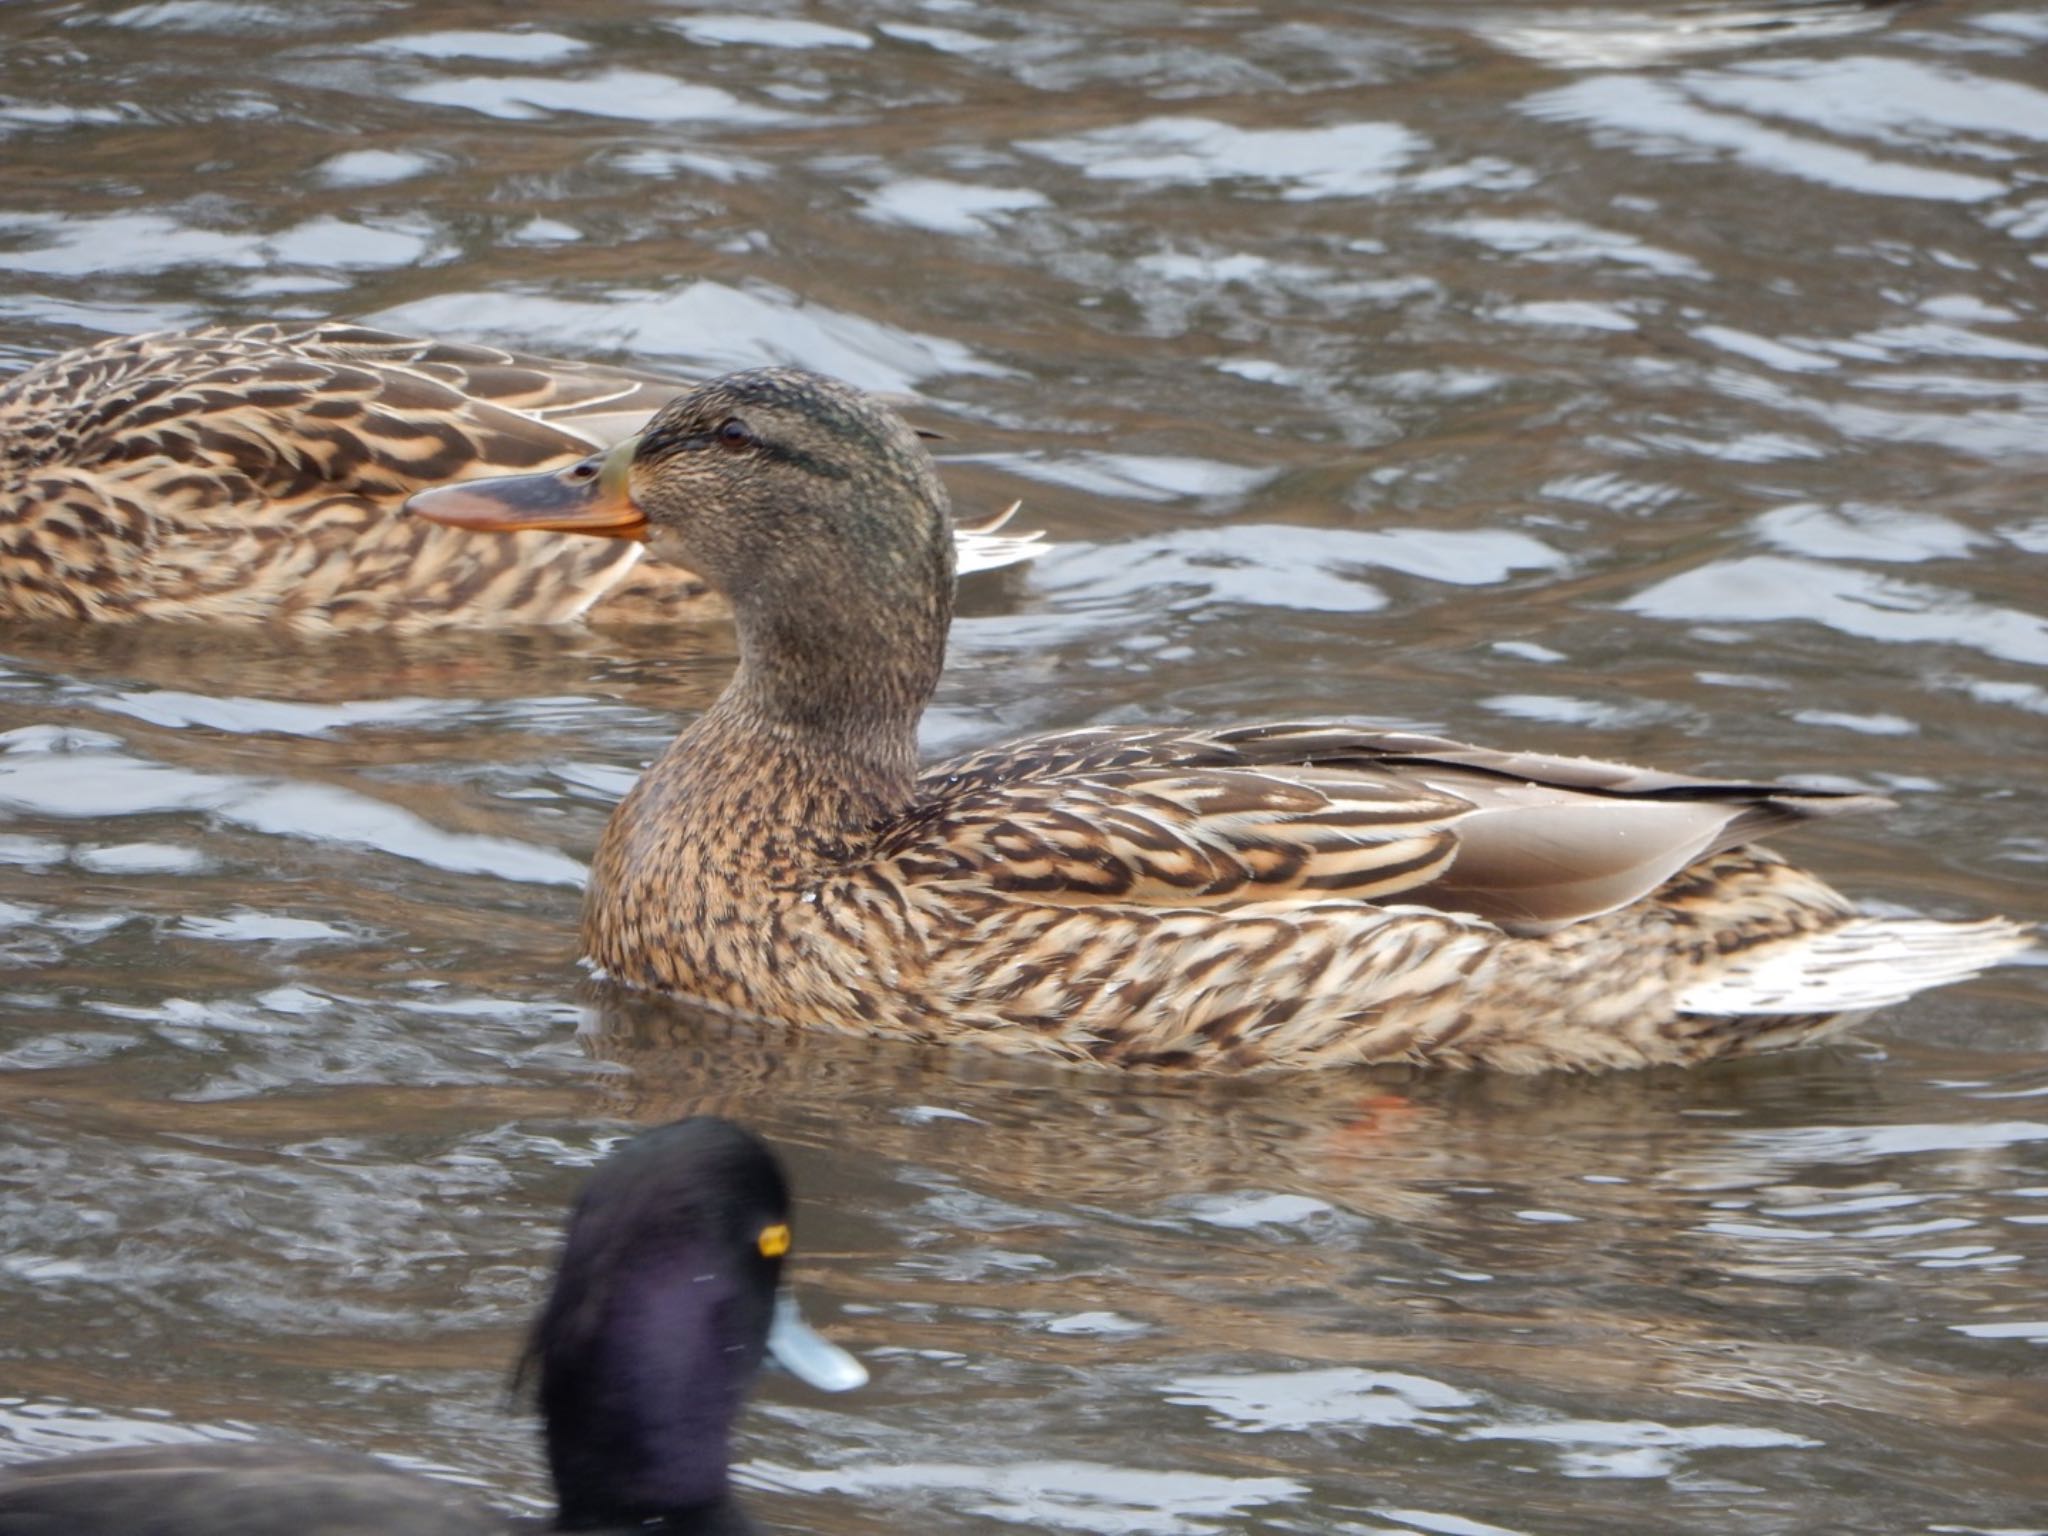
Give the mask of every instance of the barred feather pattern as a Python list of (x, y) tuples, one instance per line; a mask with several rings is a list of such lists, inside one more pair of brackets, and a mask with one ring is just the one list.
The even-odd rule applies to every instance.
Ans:
[[(117, 338), (46, 360), (0, 386), (0, 617), (108, 622), (166, 619), (272, 623), (303, 631), (690, 621), (724, 612), (725, 602), (689, 571), (644, 561), (635, 543), (540, 532), (498, 538), (442, 527), (399, 512), (410, 493), (457, 479), (560, 468), (630, 435), (685, 385), (620, 369), (525, 356), (492, 347), (419, 339), (345, 323), (204, 328)], [(962, 568), (977, 569), (1030, 557), (1030, 537), (967, 530)]]
[[(1391, 1061), (1521, 1071), (1642, 1067), (1807, 1043), (1849, 1019), (1824, 988), (1706, 1014), (1687, 1007), (1686, 994), (1765, 956), (1782, 956), (1864, 919), (1824, 883), (1745, 841), (1753, 827), (1881, 804), (1872, 797), (1699, 780), (1585, 760), (1511, 754), (1351, 725), (1265, 725), (1232, 732), (1081, 731), (1020, 742), (930, 768), (905, 810), (864, 793), (859, 763), (838, 763), (714, 710), (687, 730), (615, 813), (594, 866), (585, 917), (586, 952), (606, 975), (747, 1015), (1128, 1068), (1249, 1072)], [(1520, 868), (1497, 829), (1459, 878), (1463, 827), (1581, 807), (1673, 818), (1664, 858), (1621, 857), (1632, 886), (1606, 905), (1512, 925), (1467, 911), (1466, 893), (1494, 872), (1512, 885)], [(1910, 976), (1904, 991), (1969, 974), (2027, 942), (2015, 924), (1945, 925), (1960, 937), (1943, 964)], [(1567, 871), (1566, 887), (1615, 896), (1613, 884)], [(1719, 829), (1699, 842), (1701, 806)]]

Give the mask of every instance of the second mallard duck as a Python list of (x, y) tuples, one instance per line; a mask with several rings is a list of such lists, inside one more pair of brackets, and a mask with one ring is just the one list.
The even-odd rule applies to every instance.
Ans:
[(1821, 1037), (1855, 1014), (1970, 975), (2029, 943), (2020, 925), (1865, 917), (1818, 879), (1751, 843), (1808, 817), (1884, 804), (1873, 796), (1695, 779), (1585, 759), (1502, 752), (1349, 724), (1263, 724), (1213, 731), (1100, 729), (1031, 738), (918, 770), (915, 728), (940, 674), (953, 600), (948, 498), (918, 437), (890, 411), (846, 386), (798, 371), (755, 371), (708, 382), (662, 410), (646, 432), (568, 470), (414, 497), (420, 515), (468, 528), (555, 528), (645, 540), (656, 558), (694, 570), (732, 600), (742, 659), (732, 684), (670, 747), (613, 813), (592, 868), (583, 928), (588, 957), (610, 977), (770, 1019), (1129, 1067), (1247, 1070), (1393, 1061), (1524, 1070), (1638, 1067), (1790, 1046)]
[[(635, 624), (703, 619), (720, 604), (687, 568), (641, 563), (638, 546), (568, 539), (477, 540), (396, 515), (407, 494), (447, 481), (571, 464), (635, 431), (683, 385), (632, 372), (336, 323), (205, 328), (111, 339), (51, 358), (0, 384), (0, 619), (118, 622), (153, 619), (270, 623), (305, 632), (420, 629), (443, 625)], [(1033, 538), (997, 534), (1004, 518), (960, 532), (962, 570), (993, 568), (1031, 557)]]

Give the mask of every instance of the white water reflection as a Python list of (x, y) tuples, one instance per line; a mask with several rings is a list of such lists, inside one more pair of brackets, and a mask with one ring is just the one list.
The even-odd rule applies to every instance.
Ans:
[[(0, 56), (2, 228), (0, 367), (102, 332), (342, 313), (676, 374), (783, 360), (935, 397), (964, 508), (1022, 493), (1064, 545), (1039, 566), (970, 592), (929, 746), (966, 749), (1040, 726), (1351, 711), (1516, 745), (1919, 788), (1885, 831), (1820, 829), (1784, 847), (1882, 908), (2041, 917), (2042, 791), (2029, 754), (2048, 705), (2030, 566), (2048, 547), (2039, 494), (2048, 185), (2038, 185), (2041, 17), (2006, 0), (1913, 6), (1492, 0), (1468, 6), (1180, 8), (886, 0), (862, 10), (620, 1), (540, 17), (425, 0), (137, 5), (12, 0)], [(1064, 1527), (1448, 1536), (2037, 1528), (2048, 1135), (2041, 1130), (2043, 957), (1895, 1011), (1840, 1048), (1610, 1081), (1135, 1082), (698, 1021), (657, 1006), (635, 1051), (606, 1041), (618, 1004), (574, 967), (574, 863), (634, 775), (730, 667), (730, 628), (587, 636), (563, 655), (494, 637), (443, 637), (395, 670), (261, 636), (8, 634), (0, 725), (79, 731), (0, 815), (1, 1375), (14, 1395), (217, 1424), (228, 1410), (351, 1446), (401, 1441), (524, 1497), (546, 1487), (529, 1425), (502, 1417), (502, 1369), (545, 1271), (576, 1155), (638, 1121), (716, 1107), (788, 1148), (801, 1209), (800, 1280), (824, 1282), (832, 1328), (887, 1362), (880, 1398), (826, 1410), (769, 1380), (739, 1440), (757, 1466), (825, 1467), (848, 1487), (752, 1490), (765, 1524), (834, 1535), (915, 1523), (973, 1536)], [(1620, 94), (1547, 117), (1528, 98), (1621, 61)], [(1498, 51), (1514, 29), (1554, 35), (1540, 67)]]
[(1758, 61), (1727, 71), (1686, 77), (1688, 91), (1705, 101), (1759, 115), (1795, 119), (1833, 135), (1864, 136), (1895, 147), (1932, 149), (1992, 162), (2006, 161), (2018, 151), (2048, 143), (2048, 93), (2017, 81), (1988, 77), (1947, 64), (1871, 55), (1838, 58)]
[(1759, 540), (1787, 552), (1823, 560), (1864, 560), (1914, 562), (1936, 559), (1962, 559), (1995, 542), (1991, 536), (1937, 514), (1859, 503), (1830, 507), (1812, 503), (1796, 503), (1775, 508), (1754, 518), (1751, 525)]
[(794, 121), (794, 113), (749, 104), (722, 88), (687, 83), (673, 76), (642, 69), (616, 68), (585, 78), (550, 76), (472, 76), (426, 82), (402, 88), (400, 95), (419, 104), (459, 108), (506, 121), (533, 120), (552, 113), (571, 113), (655, 124), (693, 122), (715, 124), (722, 128), (775, 125)]
[(1402, 1508), (1380, 1508), (1373, 1511), (1378, 1517), (1398, 1522), (1403, 1529), (1381, 1533), (1375, 1532), (1371, 1536), (1412, 1536), (1412, 1532), (1422, 1532), (1432, 1536), (1530, 1536), (1527, 1531), (1453, 1515), (1445, 1512)]
[(1973, 1338), (1984, 1339), (2018, 1339), (2033, 1343), (2048, 1344), (2048, 1319), (1985, 1324), (1952, 1325), (1951, 1331)]
[(878, 31), (887, 36), (949, 54), (969, 55), (998, 46), (997, 40), (955, 28), (903, 22), (883, 22), (878, 24)]
[(1069, 603), (1091, 604), (1111, 595), (1126, 599), (1172, 591), (1171, 608), (1182, 610), (1220, 604), (1286, 608), (1307, 612), (1372, 612), (1385, 605), (1386, 595), (1363, 574), (1376, 568), (1459, 586), (1494, 586), (1520, 571), (1555, 569), (1563, 558), (1534, 537), (1514, 530), (1363, 530), (1264, 525), (1252, 540), (1214, 528), (1196, 527), (1116, 544), (1067, 547), (1041, 561), (1034, 580), (1040, 589)]
[(27, 727), (0, 734), (0, 808), (16, 814), (104, 822), (114, 817), (197, 811), (232, 826), (269, 835), (360, 848), (456, 873), (489, 874), (519, 882), (580, 886), (585, 875), (581, 863), (555, 850), (513, 839), (444, 831), (400, 806), (330, 784), (295, 782), (206, 772), (147, 761), (122, 753), (117, 740), (97, 733)]
[(1247, 1231), (1261, 1228), (1315, 1225), (1336, 1217), (1335, 1208), (1325, 1201), (1307, 1196), (1274, 1192), (1243, 1191), (1199, 1197), (1185, 1202), (1181, 1208), (1187, 1217), (1207, 1225), (1233, 1231)]
[(741, 287), (702, 279), (664, 290), (621, 288), (591, 300), (530, 294), (509, 305), (503, 293), (451, 292), (386, 309), (372, 317), (377, 323), (413, 333), (495, 338), (543, 352), (584, 356), (611, 351), (641, 360), (672, 359), (693, 371), (711, 373), (765, 365), (794, 365), (832, 374), (869, 389), (904, 392), (937, 375), (998, 375), (1004, 371), (950, 338), (899, 329), (858, 315), (847, 314), (765, 283), (751, 282)]
[(1838, 359), (1789, 343), (1781, 338), (1766, 338), (1731, 326), (1711, 324), (1693, 327), (1690, 333), (1695, 339), (1779, 371), (1799, 373), (1834, 371), (1842, 365)]
[(1948, 1123), (1792, 1127), (1774, 1130), (1738, 1130), (1726, 1134), (1726, 1156), (1758, 1175), (1769, 1169), (1774, 1177), (1799, 1167), (1828, 1164), (1854, 1166), (1885, 1158), (2014, 1148), (2048, 1140), (2048, 1123), (2021, 1121), (1965, 1121)]
[(1245, 1433), (1297, 1432), (1332, 1426), (1392, 1428), (1462, 1424), (1480, 1404), (1472, 1394), (1420, 1375), (1348, 1367), (1296, 1371), (1178, 1375), (1167, 1384), (1163, 1397), (1174, 1405), (1206, 1409), (1223, 1421), (1225, 1427)]
[(1079, 452), (1054, 456), (1038, 453), (961, 455), (947, 462), (989, 464), (1032, 479), (1059, 485), (1091, 495), (1160, 503), (1196, 498), (1234, 499), (1245, 495), (1270, 478), (1272, 471), (1249, 466), (1184, 456), (1096, 452)]
[(11, 214), (0, 227), (0, 237), (28, 241), (17, 249), (0, 250), (0, 268), (31, 274), (132, 273), (176, 265), (251, 269), (288, 265), (369, 269), (419, 264), (436, 252), (436, 237), (424, 221), (410, 217), (373, 224), (320, 216), (275, 233), (233, 233), (185, 225), (156, 214), (113, 214), (84, 218)]
[(477, 713), (477, 707), (460, 700), (402, 697), (317, 704), (240, 696), (211, 696), (167, 689), (91, 692), (100, 709), (176, 730), (196, 728), (246, 734), (275, 734), (315, 737), (362, 726), (435, 725), (448, 726)]
[(1430, 147), (1423, 136), (1395, 122), (1360, 122), (1313, 129), (1245, 129), (1210, 119), (1161, 116), (1068, 137), (1019, 141), (1020, 149), (1081, 170), (1092, 179), (1140, 181), (1163, 185), (1200, 185), (1223, 181), (1278, 185), (1284, 199), (1370, 196), (1393, 188), (1399, 172), (1413, 163)]
[(1499, 8), (1474, 24), (1474, 30), (1498, 46), (1563, 70), (1649, 66), (1697, 54), (1732, 51), (1867, 32), (1889, 25), (1891, 6), (1862, 0), (1794, 0), (1770, 6), (1686, 3), (1655, 11), (1584, 7), (1546, 11), (1539, 22), (1523, 10)]
[(264, 3), (260, 0), (160, 0), (150, 3), (125, 7), (103, 17), (79, 16), (79, 22), (134, 29), (202, 32), (299, 31), (344, 25), (356, 8), (346, 3), (323, 7), (318, 16), (309, 17), (302, 6)]
[[(100, 846), (81, 845), (69, 851), (70, 861), (89, 873), (111, 876), (161, 875), (170, 876), (190, 876), (215, 869), (216, 862), (198, 849), (154, 842), (133, 842)], [(49, 844), (62, 854), (65, 845)]]
[(1511, 323), (1613, 332), (1629, 332), (1638, 329), (1638, 322), (1622, 306), (1594, 301), (1553, 300), (1529, 302), (1503, 306), (1491, 312), (1492, 318)]
[(941, 179), (920, 177), (891, 181), (863, 197), (862, 214), (869, 219), (947, 234), (970, 235), (984, 233), (999, 223), (1004, 215), (1046, 207), (1051, 203), (1045, 195), (1030, 188), (991, 187)]
[(469, 59), (535, 65), (557, 63), (589, 50), (589, 43), (558, 33), (532, 30), (502, 31), (453, 30), (398, 35), (369, 45), (368, 51), (404, 54), (436, 60)]
[(668, 24), (693, 42), (706, 46), (737, 45), (788, 49), (839, 48), (866, 50), (874, 45), (869, 35), (842, 27), (785, 17), (730, 14), (699, 14), (676, 19)]
[(140, 1410), (127, 1414), (110, 1413), (69, 1403), (0, 1394), (0, 1461), (21, 1461), (130, 1446), (238, 1443), (253, 1438), (242, 1426), (198, 1426), (174, 1422), (167, 1411)]
[(1687, 279), (1707, 277), (1707, 271), (1693, 257), (1655, 246), (1631, 235), (1566, 218), (1525, 216), (1521, 217), (1472, 216), (1438, 221), (1434, 227), (1444, 233), (1476, 241), (1504, 255), (1540, 263), (1575, 264), (1605, 264), (1638, 269), (1664, 277)]
[(1540, 721), (1548, 724), (1602, 731), (1613, 731), (1645, 726), (1657, 721), (1672, 719), (1676, 713), (1670, 705), (1651, 699), (1600, 699), (1536, 693), (1494, 694), (1478, 702), (1488, 711), (1510, 719)]
[(1703, 563), (1655, 584), (1621, 603), (1625, 610), (1661, 619), (1703, 623), (1817, 622), (1849, 636), (1890, 643), (1965, 647), (1999, 659), (2048, 666), (2048, 617), (1972, 601), (1953, 589), (1816, 560), (1759, 555)]
[(1229, 1477), (1190, 1471), (1153, 1471), (1081, 1461), (1028, 1461), (985, 1466), (929, 1461), (810, 1470), (757, 1461), (740, 1468), (742, 1479), (760, 1486), (855, 1497), (933, 1490), (956, 1494), (948, 1503), (973, 1514), (1042, 1529), (1069, 1530), (1111, 1536), (1186, 1536), (1237, 1529), (1230, 1521), (1271, 1505), (1288, 1504), (1308, 1491), (1306, 1485), (1285, 1477)]
[(315, 172), (319, 180), (331, 187), (350, 188), (385, 185), (412, 178), (432, 168), (435, 163), (430, 156), (419, 152), (368, 149), (343, 152), (322, 163)]
[(153, 270), (169, 264), (251, 266), (261, 262), (247, 237), (189, 228), (155, 214), (125, 214), (83, 219), (9, 214), (0, 236), (32, 243), (0, 252), (0, 267), (25, 273), (59, 274)]
[(1683, 1472), (1692, 1458), (1705, 1451), (1812, 1449), (1823, 1443), (1801, 1435), (1761, 1427), (1719, 1424), (1676, 1426), (1647, 1421), (1556, 1420), (1476, 1426), (1463, 1432), (1465, 1438), (1477, 1441), (1517, 1441), (1556, 1448), (1561, 1475), (1578, 1478), (1662, 1478)]
[(180, 930), (197, 938), (230, 943), (269, 943), (358, 942), (363, 936), (321, 921), (278, 914), (236, 910), (213, 916), (188, 915), (179, 921)]
[(1608, 75), (1578, 81), (1528, 97), (1521, 108), (1540, 119), (1585, 124), (1645, 155), (1669, 156), (1704, 151), (1727, 155), (1758, 169), (1868, 196), (1973, 203), (1998, 197), (2007, 184), (1986, 176), (1879, 158), (1853, 148), (1768, 127), (1745, 115), (1699, 105), (1706, 92), (1697, 76), (1674, 80), (1636, 75)]

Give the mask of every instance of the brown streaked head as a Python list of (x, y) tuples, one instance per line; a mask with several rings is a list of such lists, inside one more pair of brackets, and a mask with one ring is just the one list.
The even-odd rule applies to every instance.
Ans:
[(644, 539), (655, 557), (693, 570), (736, 602), (817, 600), (852, 587), (874, 586), (898, 597), (950, 580), (953, 556), (948, 498), (916, 433), (882, 403), (836, 380), (796, 369), (761, 369), (719, 377), (675, 399), (636, 437), (558, 472), (459, 483), (414, 495), (407, 509), (439, 523), (482, 530), (545, 529)]
[(882, 403), (836, 380), (797, 370), (765, 369), (727, 375), (680, 397), (659, 413), (642, 434), (629, 479), (629, 494), (650, 521), (650, 553), (695, 571), (743, 608), (755, 600), (781, 605), (855, 599), (862, 588), (899, 595), (950, 581), (953, 555), (947, 498), (926, 451), (913, 431)]
[(731, 601), (741, 642), (735, 692), (758, 717), (886, 744), (871, 751), (909, 772), (916, 717), (936, 684), (952, 610), (955, 557), (948, 497), (917, 433), (882, 403), (839, 381), (799, 370), (761, 369), (716, 378), (671, 401), (638, 436), (591, 460), (545, 475), (461, 483), (413, 497), (410, 508), (436, 521), (480, 529), (544, 528), (644, 539), (651, 557), (692, 571)]

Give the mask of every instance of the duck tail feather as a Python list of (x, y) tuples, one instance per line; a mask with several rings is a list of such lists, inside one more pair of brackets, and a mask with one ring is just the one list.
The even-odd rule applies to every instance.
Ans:
[(1964, 980), (2035, 945), (2035, 928), (1998, 917), (1969, 923), (1869, 917), (1738, 954), (1714, 975), (1681, 988), (1676, 1002), (1678, 1012), (1702, 1016), (1815, 1014), (1866, 1010), (1894, 1004), (1926, 989)]
[(1003, 530), (1021, 507), (1021, 502), (1014, 502), (994, 516), (977, 524), (955, 524), (957, 574), (961, 576), (998, 569), (1030, 561), (1053, 547), (1047, 543), (1042, 529), (1008, 533)]

